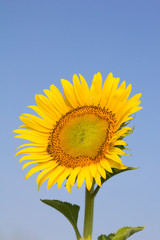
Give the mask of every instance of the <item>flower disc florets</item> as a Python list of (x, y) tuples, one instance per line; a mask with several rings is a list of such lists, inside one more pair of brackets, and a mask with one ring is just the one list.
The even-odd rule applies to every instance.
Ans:
[(84, 106), (73, 109), (63, 116), (59, 120), (51, 133), (49, 138), (49, 142), (47, 150), (50, 155), (62, 166), (74, 168), (79, 167), (83, 167), (91, 165), (93, 163), (99, 163), (101, 159), (105, 157), (105, 154), (109, 148), (109, 144), (114, 132), (116, 125), (116, 120), (114, 116), (110, 110), (110, 113), (107, 109), (91, 105), (93, 106)]

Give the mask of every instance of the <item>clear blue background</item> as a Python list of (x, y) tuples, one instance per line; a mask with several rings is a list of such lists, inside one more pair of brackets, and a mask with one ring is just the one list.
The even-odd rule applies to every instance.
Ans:
[(100, 191), (95, 201), (93, 240), (96, 240), (101, 233), (108, 234), (123, 226), (139, 226), (146, 225), (146, 229), (129, 238), (135, 240), (144, 240), (159, 239), (160, 211), (160, 182), (159, 171), (160, 167), (159, 146), (160, 124), (159, 97), (160, 79), (159, 75), (160, 61), (160, 16), (159, 12), (160, 6), (160, 0), (120, 0), (111, 1), (107, 0), (70, 0), (66, 1), (50, 0), (45, 1), (39, 0), (0, 0), (0, 94), (1, 116), (0, 133), (1, 137), (0, 194), (0, 240), (7, 240), (75, 240), (74, 232), (69, 222), (58, 212), (41, 203), (39, 199), (57, 199), (82, 205), (78, 222), (81, 233), (83, 225), (84, 199), (84, 185), (79, 191), (75, 185), (70, 195), (63, 186), (60, 192), (55, 185), (47, 192), (45, 182), (39, 192), (37, 192), (36, 175), (27, 180), (23, 180), (28, 170), (21, 171), (22, 164), (18, 163), (19, 158), (14, 158), (17, 147), (26, 141), (13, 139), (12, 130), (18, 128), (21, 123), (18, 117), (23, 113), (32, 113), (26, 106), (35, 104), (34, 95), (43, 93), (43, 89), (48, 89), (50, 85), (54, 84), (61, 90), (60, 78), (64, 78), (72, 81), (73, 74), (80, 73), (85, 77), (90, 85), (94, 73), (101, 72), (104, 80), (110, 71), (122, 80), (126, 80), (127, 84), (132, 83), (132, 95), (142, 91), (142, 102), (143, 110), (137, 113), (136, 117), (131, 126), (135, 125), (135, 132), (127, 138), (132, 156), (123, 158), (123, 162), (130, 166), (141, 167), (137, 170), (119, 175), (106, 183)]

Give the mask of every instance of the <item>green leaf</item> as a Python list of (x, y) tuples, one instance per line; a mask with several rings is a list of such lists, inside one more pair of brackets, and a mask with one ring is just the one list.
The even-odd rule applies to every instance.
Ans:
[(104, 235), (100, 235), (98, 238), (98, 240), (112, 240), (115, 235), (114, 233), (110, 234), (108, 236)]
[(124, 227), (118, 230), (114, 238), (112, 239), (115, 240), (125, 240), (129, 238), (129, 237), (135, 233), (140, 231), (144, 229), (146, 227), (142, 226), (144, 227)]
[(74, 229), (78, 240), (82, 238), (81, 237), (79, 231), (77, 227), (77, 224), (78, 216), (80, 208), (79, 206), (74, 204), (74, 205), (71, 204), (67, 202), (63, 202), (58, 200), (40, 200), (44, 203), (54, 208), (63, 214), (69, 221), (72, 225)]
[(106, 171), (106, 179), (101, 178), (103, 179), (101, 181), (102, 183), (102, 184), (112, 177), (120, 173), (132, 170), (136, 170), (138, 168), (131, 167), (129, 167), (125, 169), (120, 170), (122, 169), (120, 169), (112, 168), (113, 173), (110, 173)]
[[(106, 171), (106, 179), (102, 178), (101, 177), (101, 182), (102, 184), (108, 180), (112, 177), (120, 173), (128, 171), (138, 169), (133, 167), (129, 167), (127, 168), (122, 170), (120, 169), (112, 168), (113, 173), (110, 173)], [(98, 192), (100, 188), (101, 187), (97, 186), (93, 193), (90, 195), (93, 197), (95, 197)]]
[(114, 233), (107, 235), (109, 236), (103, 235), (99, 236), (98, 239), (99, 240), (125, 240), (129, 238), (129, 237), (135, 233), (144, 229), (146, 227), (142, 226), (144, 227), (124, 227), (118, 230), (116, 234)]

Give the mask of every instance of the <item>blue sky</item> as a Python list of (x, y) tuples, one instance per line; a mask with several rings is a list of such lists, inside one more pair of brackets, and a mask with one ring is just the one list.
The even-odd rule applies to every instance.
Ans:
[(21, 123), (18, 117), (23, 113), (33, 113), (26, 106), (35, 104), (34, 95), (43, 93), (43, 89), (49, 89), (50, 84), (54, 84), (61, 90), (60, 78), (64, 78), (72, 81), (73, 74), (80, 73), (85, 77), (90, 84), (95, 73), (101, 72), (104, 79), (111, 71), (115, 77), (120, 77), (121, 81), (126, 80), (127, 84), (132, 83), (132, 95), (142, 91), (142, 102), (143, 110), (137, 113), (131, 125), (135, 125), (135, 132), (127, 138), (132, 157), (123, 157), (123, 162), (129, 166), (140, 167), (135, 171), (122, 174), (105, 183), (95, 201), (93, 240), (97, 239), (100, 234), (114, 232), (122, 226), (139, 226), (146, 225), (146, 229), (130, 238), (136, 240), (144, 240), (158, 239), (159, 232), (160, 200), (160, 193), (159, 188), (160, 184), (159, 175), (160, 164), (159, 153), (159, 136), (160, 132), (159, 121), (160, 117), (159, 104), (159, 96), (160, 80), (159, 76), (160, 58), (160, 33), (159, 29), (160, 21), (159, 11), (160, 7), (160, 1), (156, 0), (113, 1), (105, 0), (97, 1), (93, 0), (61, 1), (50, 0), (46, 1), (38, 0), (1, 0), (0, 5), (0, 43), (1, 115), (1, 159), (0, 190), (1, 194), (0, 203), (1, 209), (0, 226), (0, 240), (42, 240), (65, 239), (74, 240), (75, 236), (71, 225), (61, 214), (41, 203), (39, 199), (57, 199), (82, 205), (78, 223), (81, 232), (83, 225), (84, 197), (84, 186), (79, 190), (74, 186), (71, 196), (63, 186), (60, 192), (56, 186), (47, 191), (45, 182), (38, 193), (37, 189), (36, 178), (35, 174), (29, 180), (24, 180), (27, 170), (21, 171), (22, 165), (18, 163), (18, 157), (14, 158), (16, 148), (26, 141), (13, 138), (12, 130), (18, 128)]

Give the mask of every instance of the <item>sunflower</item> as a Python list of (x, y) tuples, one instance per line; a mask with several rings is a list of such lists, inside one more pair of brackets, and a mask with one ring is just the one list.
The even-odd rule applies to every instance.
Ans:
[(29, 178), (34, 173), (39, 172), (37, 179), (38, 189), (44, 181), (48, 180), (47, 189), (50, 189), (56, 182), (59, 189), (66, 178), (66, 187), (69, 193), (76, 182), (79, 189), (85, 180), (88, 192), (91, 188), (94, 181), (101, 187), (101, 179), (106, 177), (106, 172), (112, 173), (112, 168), (125, 169), (126, 167), (122, 162), (120, 156), (126, 154), (124, 151), (126, 143), (123, 138), (130, 133), (132, 129), (126, 125), (132, 118), (131, 114), (135, 113), (143, 107), (139, 107), (141, 94), (138, 94), (128, 99), (131, 91), (131, 83), (126, 88), (126, 83), (124, 80), (118, 88), (119, 78), (114, 78), (110, 72), (102, 87), (102, 77), (100, 73), (94, 75), (90, 90), (86, 81), (82, 75), (73, 75), (73, 86), (69, 81), (62, 79), (61, 82), (63, 87), (64, 97), (54, 84), (50, 86), (50, 90), (44, 90), (45, 95), (36, 95), (35, 100), (38, 106), (28, 106), (32, 109), (40, 116), (29, 114), (21, 114), (20, 119), (24, 124), (14, 131), (17, 135), (14, 137), (25, 139), (31, 141), (18, 147), (23, 149), (18, 151), (16, 155), (24, 155), (20, 158), (20, 162), (27, 160), (22, 169), (32, 164), (36, 164), (30, 169), (25, 178)]

